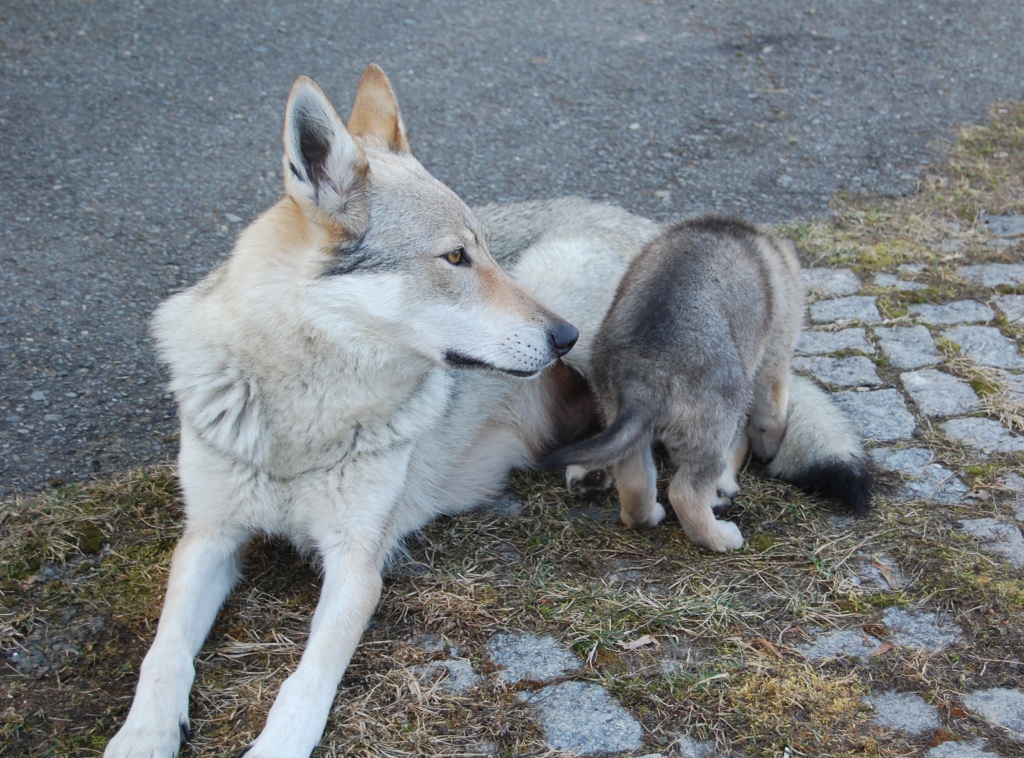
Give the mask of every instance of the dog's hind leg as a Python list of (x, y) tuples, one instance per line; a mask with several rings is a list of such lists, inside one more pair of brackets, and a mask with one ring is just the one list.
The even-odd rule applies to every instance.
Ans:
[(166, 596), (154, 642), (143, 661), (135, 697), (125, 724), (108, 744), (104, 753), (105, 758), (127, 758), (131, 756), (169, 758), (178, 754), (181, 740), (189, 738), (188, 699), (194, 676), (194, 659), (201, 647), (220, 607), (237, 578), (237, 555), (247, 535), (242, 532), (190, 524), (174, 550)]
[(629, 527), (656, 526), (665, 518), (665, 509), (657, 500), (657, 470), (650, 443), (642, 443), (636, 451), (614, 466), (614, 475), (617, 483), (621, 506), (620, 517), (623, 523)]

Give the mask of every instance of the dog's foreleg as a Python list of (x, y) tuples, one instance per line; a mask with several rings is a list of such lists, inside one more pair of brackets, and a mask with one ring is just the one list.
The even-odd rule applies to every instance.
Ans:
[(218, 531), (211, 527), (187, 527), (173, 554), (166, 596), (154, 641), (143, 661), (135, 697), (125, 724), (108, 745), (104, 754), (105, 758), (127, 758), (131, 756), (166, 758), (177, 755), (181, 740), (189, 736), (188, 699), (194, 676), (193, 660), (200, 650), (219, 609), (237, 578), (237, 556), (246, 536), (242, 533)]
[(326, 490), (313, 490), (303, 494), (308, 533), (315, 535), (324, 577), (320, 598), (312, 619), (309, 638), (297, 669), (284, 681), (259, 737), (247, 748), (246, 758), (307, 758), (319, 742), (341, 680), (381, 594), (383, 561), (399, 537), (395, 530), (412, 447), (393, 448), (389, 454), (372, 455), (347, 463), (338, 482), (331, 481)]
[(337, 548), (323, 551), (324, 580), (321, 596), (314, 614), (307, 646), (296, 670), (283, 684), (260, 736), (245, 752), (246, 758), (306, 758), (319, 742), (340, 682), (363, 632), (377, 605), (382, 587), (381, 573), (376, 561), (359, 551)]

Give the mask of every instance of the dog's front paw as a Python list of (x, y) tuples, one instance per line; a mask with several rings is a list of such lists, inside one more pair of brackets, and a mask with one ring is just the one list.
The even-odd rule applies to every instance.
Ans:
[(609, 489), (615, 481), (609, 470), (603, 469), (590, 470), (582, 466), (571, 464), (566, 469), (566, 482), (567, 488), (571, 494), (582, 495), (603, 491)]
[(179, 754), (181, 742), (189, 740), (190, 734), (188, 720), (183, 716), (175, 726), (167, 725), (157, 725), (151, 722), (146, 724), (133, 723), (130, 719), (109, 742), (104, 751), (104, 758), (173, 758)]

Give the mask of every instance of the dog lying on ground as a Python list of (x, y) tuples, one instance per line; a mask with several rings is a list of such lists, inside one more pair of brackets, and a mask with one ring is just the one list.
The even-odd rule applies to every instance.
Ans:
[(660, 227), (618, 208), (571, 199), (486, 207), (473, 212), (413, 157), (390, 82), (373, 64), (362, 77), (347, 125), (312, 81), (300, 77), (289, 95), (284, 123), (284, 197), (242, 231), (229, 258), (195, 286), (166, 300), (154, 316), (153, 331), (161, 358), (168, 364), (181, 422), (179, 469), (187, 523), (173, 556), (164, 606), (125, 724), (106, 747), (106, 758), (174, 756), (189, 733), (188, 702), (196, 657), (222, 603), (237, 579), (239, 551), (255, 533), (280, 535), (315, 557), (323, 572), (323, 586), (302, 660), (282, 686), (260, 735), (246, 748), (249, 758), (308, 756), (320, 739), (341, 678), (381, 595), (383, 563), (404, 537), (438, 515), (462, 512), (498, 494), (510, 469), (534, 465), (591, 427), (597, 408), (579, 377), (589, 372), (593, 339), (629, 263)]
[[(648, 243), (630, 266), (595, 339), (590, 378), (608, 426), (601, 434), (555, 452), (546, 463), (553, 468), (575, 465), (586, 471), (611, 467), (621, 501), (621, 520), (628, 526), (655, 526), (665, 517), (665, 509), (657, 500), (657, 472), (651, 444), (662, 442), (677, 469), (668, 489), (668, 498), (687, 536), (697, 544), (720, 553), (741, 548), (744, 539), (734, 523), (715, 519), (714, 508), (728, 504), (738, 491), (736, 476), (746, 457), (749, 443), (757, 457), (775, 461), (775, 473), (819, 490), (830, 489), (851, 509), (863, 513), (870, 497), (871, 476), (857, 435), (825, 399), (810, 407), (837, 417), (829, 423), (812, 422), (802, 427), (830, 429), (827, 447), (796, 440), (800, 425), (785, 438), (790, 400), (790, 363), (803, 319), (802, 285), (795, 245), (736, 219), (705, 217), (676, 224)], [(813, 392), (802, 379), (799, 393)], [(777, 456), (786, 439), (791, 443), (781, 457)]]

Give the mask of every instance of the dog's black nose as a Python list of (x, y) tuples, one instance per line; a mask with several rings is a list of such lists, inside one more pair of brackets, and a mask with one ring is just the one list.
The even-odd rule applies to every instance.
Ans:
[(552, 344), (559, 357), (563, 356), (570, 351), (575, 344), (579, 336), (578, 330), (572, 325), (566, 322), (561, 322), (551, 329), (549, 333)]

